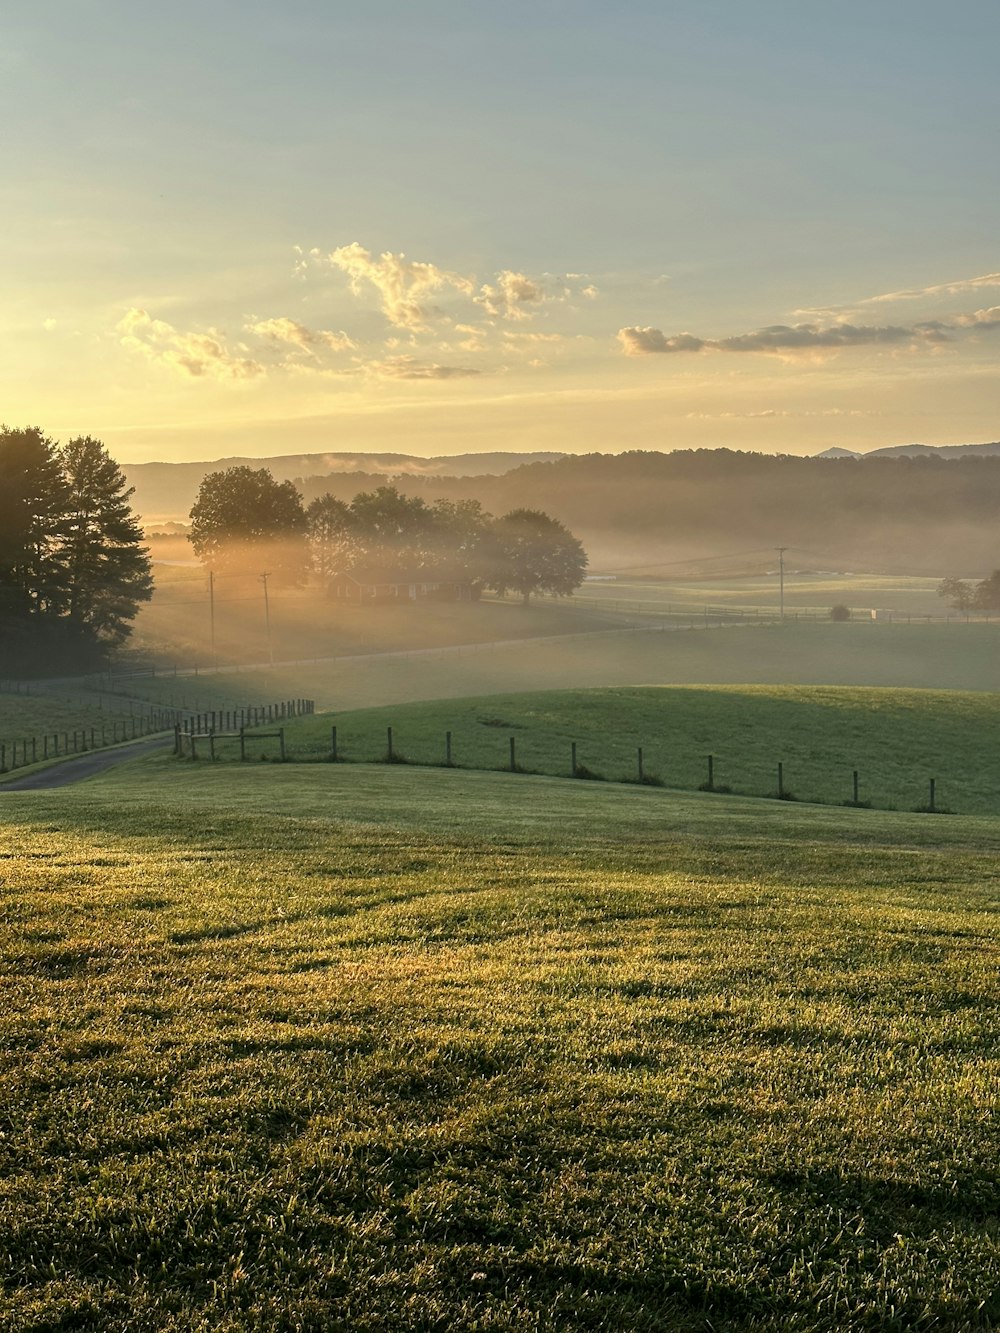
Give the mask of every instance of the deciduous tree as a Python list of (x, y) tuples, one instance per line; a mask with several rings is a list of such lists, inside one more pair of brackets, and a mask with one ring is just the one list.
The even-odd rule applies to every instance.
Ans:
[(328, 493), (313, 500), (306, 509), (307, 524), (314, 572), (323, 579), (351, 569), (358, 555), (356, 528), (349, 505)]
[(279, 582), (299, 583), (305, 580), (310, 564), (306, 517), (301, 497), (291, 481), (278, 483), (268, 469), (239, 466), (206, 475), (190, 513), (192, 523), (190, 540), (200, 560), (215, 571), (256, 572), (267, 568)]
[(562, 523), (543, 512), (529, 509), (516, 509), (495, 522), (494, 529), (498, 544), (496, 569), (488, 576), (487, 584), (502, 595), (509, 590), (519, 593), (527, 605), (532, 593), (548, 593), (561, 596), (569, 595), (582, 583), (587, 565), (587, 558), (582, 545)]

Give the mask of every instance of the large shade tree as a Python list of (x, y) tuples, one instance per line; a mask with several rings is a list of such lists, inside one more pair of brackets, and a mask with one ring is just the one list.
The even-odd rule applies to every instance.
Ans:
[(306, 509), (308, 536), (311, 549), (313, 570), (321, 578), (329, 578), (352, 569), (358, 554), (353, 518), (349, 504), (327, 493), (315, 498)]
[(494, 535), (497, 546), (493, 571), (488, 575), (487, 584), (502, 595), (509, 591), (520, 594), (526, 605), (533, 593), (547, 593), (559, 596), (569, 595), (583, 582), (588, 560), (582, 544), (562, 523), (542, 511), (516, 508), (495, 522)]
[(190, 541), (201, 562), (214, 571), (231, 573), (270, 572), (280, 583), (303, 583), (310, 567), (307, 519), (300, 494), (291, 482), (277, 482), (269, 470), (238, 466), (206, 475), (191, 513)]

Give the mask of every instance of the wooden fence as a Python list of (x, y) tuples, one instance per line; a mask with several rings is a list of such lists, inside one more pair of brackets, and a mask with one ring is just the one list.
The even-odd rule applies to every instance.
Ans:
[(310, 714), (315, 711), (314, 700), (295, 699), (227, 711), (203, 712), (185, 716), (174, 708), (153, 709), (125, 718), (113, 719), (102, 725), (49, 732), (31, 737), (0, 741), (0, 774), (33, 764), (67, 757), (166, 732), (173, 728), (175, 736), (175, 753), (182, 753), (177, 736), (202, 737), (219, 733), (227, 726), (249, 729), (271, 722)]

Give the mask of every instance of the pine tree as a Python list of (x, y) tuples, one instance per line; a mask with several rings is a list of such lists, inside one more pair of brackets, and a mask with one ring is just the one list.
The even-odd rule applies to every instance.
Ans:
[(0, 426), (0, 622), (20, 621), (54, 612), (64, 597), (66, 577), (63, 542), (65, 536), (68, 490), (56, 446), (36, 427), (12, 429)]
[(151, 598), (153, 585), (149, 556), (142, 544), (143, 534), (129, 503), (133, 490), (128, 488), (123, 473), (100, 441), (85, 435), (71, 440), (60, 453), (68, 492), (65, 559), (67, 581), (65, 612), (83, 635), (109, 645), (121, 642), (128, 634), (139, 604)]

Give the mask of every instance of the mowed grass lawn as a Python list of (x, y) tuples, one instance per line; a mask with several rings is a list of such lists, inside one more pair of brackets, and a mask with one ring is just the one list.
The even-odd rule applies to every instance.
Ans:
[(998, 821), (814, 808), (510, 775), (370, 766), (185, 765), (159, 758), (59, 793), (0, 793), (2, 1095), (0, 1099), (0, 1321), (7, 1330), (398, 1330), (987, 1330), (1000, 1320), (997, 1207)]
[[(745, 794), (766, 795), (778, 792), (777, 763), (783, 764), (783, 789), (800, 799), (828, 803), (853, 801), (853, 771), (859, 772), (859, 799), (880, 807), (915, 809), (927, 803), (930, 777), (936, 778), (936, 805), (965, 813), (1000, 813), (1000, 755), (996, 743), (1000, 696), (985, 693), (854, 688), (749, 686), (745, 687), (631, 687), (510, 694), (430, 702), (307, 717), (285, 724), (286, 752), (291, 759), (323, 760), (332, 756), (332, 726), (337, 726), (337, 757), (370, 762), (387, 758), (390, 726), (394, 757), (418, 764), (444, 764), (447, 756), (446, 734), (450, 731), (452, 764), (473, 768), (510, 768), (510, 738), (515, 739), (515, 764), (531, 771), (570, 776), (574, 742), (579, 773), (619, 781), (638, 781), (638, 748), (643, 750), (643, 775), (675, 788), (695, 789), (707, 781), (707, 756), (712, 753), (714, 783)], [(249, 755), (275, 754), (276, 741), (251, 743)], [(218, 742), (219, 757), (238, 758), (238, 743)]]

